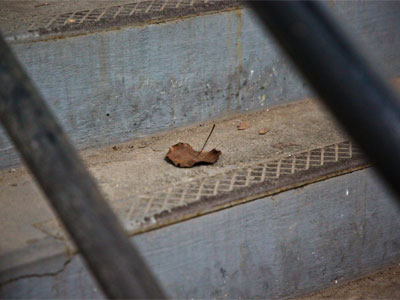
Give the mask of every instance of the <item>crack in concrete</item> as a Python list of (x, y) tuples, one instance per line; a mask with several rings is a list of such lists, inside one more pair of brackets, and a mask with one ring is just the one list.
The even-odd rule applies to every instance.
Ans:
[(0, 282), (0, 289), (7, 285), (17, 281), (29, 278), (35, 278), (52, 277), (56, 276), (62, 273), (71, 262), (74, 256), (75, 255), (72, 255), (65, 261), (60, 269), (56, 271), (52, 272), (48, 272), (40, 274), (27, 274), (18, 276), (14, 278), (11, 278), (3, 282)]

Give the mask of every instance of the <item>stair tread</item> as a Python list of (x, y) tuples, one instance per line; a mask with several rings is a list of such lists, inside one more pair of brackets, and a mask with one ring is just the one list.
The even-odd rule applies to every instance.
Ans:
[[(252, 113), (239, 115), (212, 122), (194, 125), (177, 130), (102, 148), (81, 151), (81, 155), (105, 195), (125, 226), (126, 230), (132, 234), (159, 227), (256, 198), (260, 196), (291, 188), (299, 184), (319, 180), (328, 174), (337, 175), (337, 171), (351, 170), (366, 164), (357, 149), (338, 128), (330, 116), (316, 101), (307, 100)], [(54, 240), (54, 249), (47, 251), (65, 251), (65, 247), (74, 248), (65, 237), (48, 205), (24, 167), (0, 171), (0, 213), (4, 226), (3, 233), (0, 238), (0, 257), (16, 257), (8, 260), (5, 269), (22, 262), (20, 255), (25, 255), (28, 261), (46, 253), (28, 250), (43, 243), (49, 244), (49, 238)], [(202, 165), (189, 169), (177, 168), (165, 160), (165, 156), (170, 146), (180, 142), (186, 142), (200, 150), (213, 124), (217, 124), (205, 150), (216, 148), (222, 151), (222, 155), (215, 165)], [(305, 167), (306, 153), (310, 153), (310, 167), (324, 165), (321, 161), (321, 150), (325, 151), (325, 162), (335, 161), (335, 146), (337, 151), (338, 165), (332, 164), (333, 169), (300, 174)], [(293, 172), (286, 166), (296, 153), (299, 154), (292, 176), (282, 176)], [(252, 124), (249, 129), (239, 131), (236, 125), (245, 120)], [(279, 162), (281, 169), (267, 169), (267, 163)], [(270, 131), (264, 135), (259, 135), (258, 131), (266, 126)], [(349, 144), (352, 148), (353, 159), (347, 160), (349, 156)], [(348, 163), (340, 162), (343, 157)], [(264, 172), (264, 182), (260, 179)]]
[(9, 41), (15, 40), (38, 39), (51, 36), (60, 37), (72, 34), (80, 34), (128, 25), (141, 25), (169, 20), (229, 9), (239, 7), (239, 1), (235, 0), (151, 0), (144, 1), (138, 0), (89, 1), (63, 0), (26, 0), (24, 1), (5, 1), (0, 12), (0, 29)]

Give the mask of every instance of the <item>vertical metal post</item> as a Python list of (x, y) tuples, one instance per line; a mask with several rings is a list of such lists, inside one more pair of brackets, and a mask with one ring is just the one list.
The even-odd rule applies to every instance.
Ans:
[(321, 98), (365, 152), (392, 188), (400, 196), (400, 185), (398, 181), (398, 173), (400, 169), (400, 101), (397, 96), (360, 54), (317, 1), (248, 1), (249, 4), (268, 28)]
[(165, 297), (149, 269), (136, 249), (125, 234), (117, 219), (99, 191), (96, 185), (71, 145), (67, 137), (51, 113), (5, 42), (0, 35), (0, 120), (14, 144), (45, 194), (84, 258), (92, 273), (108, 298), (129, 299), (133, 298), (142, 299), (155, 298), (159, 299)]

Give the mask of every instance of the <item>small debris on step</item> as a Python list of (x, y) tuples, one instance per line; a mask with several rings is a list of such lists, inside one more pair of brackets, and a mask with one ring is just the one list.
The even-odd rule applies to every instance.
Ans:
[(52, 5), (50, 3), (44, 2), (46, 3), (42, 3), (40, 4), (34, 5), (34, 8), (46, 6)]
[(167, 159), (172, 162), (175, 166), (180, 167), (192, 167), (197, 164), (202, 163), (214, 164), (222, 153), (221, 151), (214, 149), (209, 152), (203, 151), (216, 125), (214, 124), (201, 150), (199, 151), (195, 151), (190, 144), (186, 143), (179, 143), (172, 146), (169, 150), (166, 156)]
[(201, 163), (207, 163), (211, 164), (215, 163), (218, 159), (222, 152), (214, 149), (209, 152), (205, 151), (195, 151), (190, 144), (186, 143), (179, 143), (172, 146), (167, 153), (167, 157), (175, 166), (180, 167), (192, 167), (196, 164)]
[(250, 128), (251, 126), (250, 122), (248, 121), (244, 121), (237, 125), (237, 129), (240, 130), (245, 130)]
[(272, 147), (282, 150), (285, 148), (293, 146), (299, 146), (298, 144), (292, 143), (277, 143), (273, 145), (272, 146)]
[(115, 151), (120, 150), (120, 147), (116, 146), (114, 146), (111, 148)]
[(269, 132), (271, 130), (267, 128), (263, 128), (259, 130), (258, 133), (259, 135), (263, 135)]

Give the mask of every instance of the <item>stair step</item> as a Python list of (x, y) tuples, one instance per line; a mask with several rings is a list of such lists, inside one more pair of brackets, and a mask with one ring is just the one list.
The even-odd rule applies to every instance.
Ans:
[[(260, 295), (267, 298), (299, 295), (317, 290), (332, 283), (338, 276), (343, 281), (377, 269), (399, 258), (396, 243), (400, 226), (391, 195), (373, 174), (359, 150), (338, 128), (328, 113), (311, 99), (254, 113), (242, 114), (212, 122), (204, 123), (157, 135), (100, 148), (84, 150), (81, 154), (114, 210), (169, 294), (175, 298), (200, 297), (253, 297)], [(80, 256), (59, 225), (45, 200), (24, 168), (3, 170), (0, 174), (0, 216), (5, 223), (0, 240), (0, 294), (6, 298), (23, 297), (39, 297), (97, 298), (101, 295), (82, 263)], [(188, 142), (196, 149), (201, 147), (214, 122), (216, 127), (205, 150), (216, 148), (222, 151), (222, 155), (216, 164), (199, 166), (189, 169), (177, 168), (164, 159), (169, 147), (179, 142)], [(251, 126), (248, 130), (237, 130), (237, 124), (247, 120)], [(258, 135), (259, 129), (267, 127), (271, 130), (265, 135)]]
[[(74, 25), (66, 25), (59, 30), (61, 36), (51, 37), (45, 34), (34, 39), (23, 37), (10, 41), (12, 48), (76, 147), (82, 149), (104, 146), (234, 114), (240, 112), (254, 111), (304, 99), (313, 95), (306, 84), (258, 22), (254, 14), (244, 6), (228, 8), (235, 2), (227, 1), (163, 1), (159, 3), (180, 3), (178, 8), (172, 9), (177, 16), (190, 9), (181, 9), (180, 5), (199, 5), (205, 8), (222, 5), (218, 10), (160, 23), (135, 23), (118, 28), (101, 26), (69, 34), (63, 32), (69, 28), (73, 31)], [(333, 6), (327, 5), (327, 9), (334, 12), (360, 42), (366, 52), (376, 59), (376, 64), (388, 78), (396, 78), (400, 73), (400, 41), (397, 8), (400, 4), (393, 2), (384, 5), (373, 1), (364, 3), (335, 1)], [(50, 1), (23, 1), (23, 3), (7, 0), (5, 7), (12, 6), (16, 9), (0, 9), (0, 30), (7, 33), (9, 23), (13, 25), (22, 24), (26, 14), (50, 17), (58, 13), (64, 18), (70, 18), (74, 12), (102, 8), (105, 16), (107, 12), (123, 13), (133, 3), (114, 1), (112, 5), (103, 5), (105, 1)], [(18, 156), (4, 134), (0, 129), (0, 169), (20, 163)], [(157, 0), (139, 2), (150, 5), (159, 4)], [(49, 6), (30, 7), (38, 3)], [(73, 19), (79, 15), (84, 17), (83, 13), (74, 13)]]
[[(0, 11), (0, 27), (18, 57), (69, 135), (123, 225), (170, 296), (174, 298), (271, 298), (300, 296), (333, 284), (356, 278), (399, 260), (400, 223), (392, 195), (376, 176), (358, 148), (338, 127), (332, 117), (312, 98), (312, 92), (260, 26), (251, 11), (234, 1), (166, 0), (142, 1), (39, 1), (9, 2)], [(103, 298), (75, 247), (58, 223), (57, 219), (27, 171), (19, 163), (18, 156), (4, 134), (0, 131), (0, 216), (3, 226), (0, 242), (0, 298)], [(397, 79), (400, 68), (399, 59), (398, 3), (389, 4), (331, 1), (326, 6), (344, 22), (388, 78)], [(196, 149), (200, 149), (214, 123), (216, 127), (206, 148), (222, 150), (222, 155), (216, 164), (184, 169), (177, 168), (164, 160), (169, 147), (179, 142), (188, 142)], [(237, 125), (245, 120), (252, 124), (248, 130), (238, 131)], [(257, 134), (261, 128), (271, 129), (264, 135)]]
[(119, 28), (123, 26), (131, 26), (146, 25), (201, 15), (229, 10), (242, 7), (240, 1), (236, 0), (151, 0), (143, 1), (139, 0), (89, 1), (57, 1), (40, 0), (36, 1), (26, 1), (22, 3), (5, 2), (0, 13), (0, 26), (6, 39), (10, 41), (27, 40), (47, 40), (53, 38), (59, 38)]

